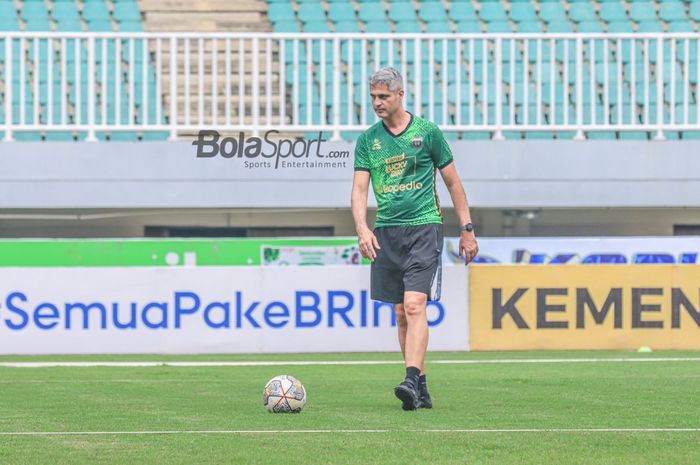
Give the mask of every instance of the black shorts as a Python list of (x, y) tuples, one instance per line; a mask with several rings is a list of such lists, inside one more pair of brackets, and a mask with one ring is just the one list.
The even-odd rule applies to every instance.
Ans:
[(373, 230), (380, 248), (374, 261), (371, 265), (371, 299), (391, 303), (402, 303), (404, 299), (404, 291), (412, 291), (421, 292), (427, 295), (429, 300), (439, 300), (441, 284), (441, 258), (443, 243), (443, 231), (442, 224), (427, 224), (414, 226), (381, 227)]

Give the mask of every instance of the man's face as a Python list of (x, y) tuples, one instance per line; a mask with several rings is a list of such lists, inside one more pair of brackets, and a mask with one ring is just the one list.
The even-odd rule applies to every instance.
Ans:
[(374, 86), (370, 86), (370, 94), (372, 106), (376, 113), (381, 118), (385, 118), (390, 117), (400, 109), (402, 105), (402, 101), (404, 93), (403, 88), (396, 91), (389, 90), (388, 86), (383, 84)]

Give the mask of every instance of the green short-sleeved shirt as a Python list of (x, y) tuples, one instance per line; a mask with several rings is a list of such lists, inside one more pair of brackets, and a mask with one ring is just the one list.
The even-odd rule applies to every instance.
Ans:
[(360, 135), (356, 142), (354, 169), (369, 171), (378, 206), (375, 227), (394, 226), (409, 226), (434, 223), (443, 223), (435, 183), (436, 169), (441, 169), (453, 161), (452, 152), (442, 133), (434, 123), (411, 114), (411, 119), (406, 129), (398, 135), (391, 134), (382, 121), (378, 122)]

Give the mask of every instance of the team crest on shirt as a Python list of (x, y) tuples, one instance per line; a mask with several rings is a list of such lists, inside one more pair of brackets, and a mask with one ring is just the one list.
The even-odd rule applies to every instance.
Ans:
[(371, 150), (375, 151), (377, 150), (381, 150), (381, 144), (379, 140), (375, 138), (371, 147)]
[(421, 147), (423, 142), (423, 138), (421, 137), (414, 137), (412, 140), (412, 146), (415, 148), (419, 148)]

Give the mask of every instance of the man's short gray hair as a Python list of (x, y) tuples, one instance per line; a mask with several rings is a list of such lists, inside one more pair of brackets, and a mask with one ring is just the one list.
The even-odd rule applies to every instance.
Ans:
[(369, 79), (369, 84), (371, 87), (379, 85), (386, 85), (390, 91), (395, 92), (403, 88), (403, 79), (399, 71), (392, 67), (385, 67), (372, 74)]

